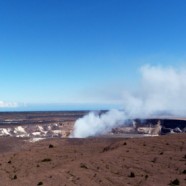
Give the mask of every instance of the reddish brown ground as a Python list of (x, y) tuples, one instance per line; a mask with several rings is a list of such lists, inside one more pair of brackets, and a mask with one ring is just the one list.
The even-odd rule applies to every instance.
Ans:
[[(186, 186), (186, 134), (177, 134), (165, 136), (133, 139), (121, 139), (112, 138), (108, 139), (104, 138), (80, 139), (49, 139), (32, 144), (19, 139), (11, 138), (0, 138), (0, 185), (5, 186), (28, 186), (45, 185), (56, 186), (81, 185), (85, 186), (92, 185), (103, 185), (107, 186), (112, 185), (131, 185), (138, 186), (142, 185), (149, 186), (164, 186), (169, 184), (177, 178), (179, 181), (179, 185)], [(49, 148), (50, 143), (52, 148)]]

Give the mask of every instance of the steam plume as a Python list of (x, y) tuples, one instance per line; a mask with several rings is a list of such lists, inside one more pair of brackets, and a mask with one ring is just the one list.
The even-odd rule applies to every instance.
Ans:
[(140, 88), (133, 93), (127, 92), (124, 95), (124, 107), (130, 115), (137, 117), (147, 117), (151, 115), (157, 114), (161, 112), (164, 112), (175, 115), (186, 115), (186, 103), (185, 105), (186, 97), (186, 69), (175, 69), (171, 67), (167, 68), (149, 66), (145, 66), (141, 68), (141, 77)]
[(175, 69), (171, 67), (167, 68), (151, 66), (147, 66), (143, 66), (140, 70), (141, 74), (140, 84), (136, 90), (132, 92), (130, 91), (125, 91), (123, 95), (123, 111), (113, 110), (109, 111), (105, 113), (100, 116), (100, 115), (94, 113), (90, 113), (82, 118), (77, 120), (75, 124), (72, 136), (75, 137), (85, 137), (97, 135), (104, 133), (112, 128), (122, 124), (126, 119), (137, 118), (143, 118), (157, 115), (160, 113), (167, 113), (172, 115), (181, 116), (186, 116), (186, 69)]
[(105, 132), (110, 130), (113, 126), (122, 124), (124, 119), (125, 119), (125, 115), (124, 112), (116, 110), (111, 110), (99, 116), (99, 114), (98, 113), (94, 113), (92, 112), (82, 118), (78, 119), (75, 124), (74, 129), (73, 137), (85, 137), (98, 135), (103, 133), (103, 131)]

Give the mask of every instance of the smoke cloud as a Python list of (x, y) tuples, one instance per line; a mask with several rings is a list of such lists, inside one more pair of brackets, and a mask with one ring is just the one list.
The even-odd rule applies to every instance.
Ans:
[(78, 119), (75, 123), (73, 132), (71, 137), (84, 137), (93, 136), (97, 135), (102, 134), (123, 123), (126, 119), (139, 118), (146, 118), (159, 115), (164, 113), (177, 116), (186, 116), (186, 69), (176, 69), (172, 67), (165, 68), (161, 67), (146, 65), (141, 68), (140, 71), (141, 73), (140, 82), (135, 91), (130, 91), (128, 90), (123, 93), (123, 111), (116, 110), (112, 110), (105, 113), (101, 115), (94, 113), (90, 113), (82, 118)]

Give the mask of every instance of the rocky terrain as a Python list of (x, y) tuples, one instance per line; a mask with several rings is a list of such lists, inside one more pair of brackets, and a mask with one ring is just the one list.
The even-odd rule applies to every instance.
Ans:
[[(83, 139), (67, 138), (72, 131), (75, 120), (86, 114), (86, 112), (33, 112), (31, 113), (0, 113), (0, 175), (1, 185), (6, 186), (23, 186), (27, 185), (31, 186), (44, 185), (50, 186), (93, 185), (101, 185), (105, 186), (114, 185), (122, 186), (125, 185), (143, 186), (186, 185), (186, 146), (185, 119), (167, 119), (161, 118), (142, 120), (134, 120), (123, 126), (113, 128), (110, 132), (98, 137)], [(38, 139), (46, 139), (39, 142)], [(161, 136), (163, 133), (168, 135)]]
[(41, 124), (29, 125), (19, 126), (21, 125), (16, 126), (4, 127), (2, 126), (0, 129), (0, 136), (19, 137), (26, 137), (37, 138), (35, 137), (42, 138), (61, 137), (68, 137), (68, 136), (70, 133), (69, 125), (70, 125), (68, 121), (67, 123), (59, 124), (60, 123), (48, 124)]
[(31, 186), (44, 185), (49, 186), (94, 185), (94, 186), (98, 185), (109, 186), (113, 185), (120, 186), (126, 185), (139, 186), (153, 186), (178, 185), (182, 186), (186, 185), (186, 133), (182, 134), (166, 135), (165, 136), (129, 139), (119, 138), (100, 138), (74, 139), (52, 138), (34, 143), (30, 143), (24, 140), (24, 138), (2, 137), (0, 141), (0, 175), (1, 185), (6, 186), (23, 186), (27, 185)]
[[(77, 119), (88, 113), (80, 110), (75, 112), (20, 112), (0, 113), (0, 137), (6, 137), (4, 136), (15, 137), (25, 137), (30, 138), (30, 141), (35, 141), (46, 138), (52, 138), (56, 137), (60, 138), (64, 138), (68, 137), (71, 133), (73, 129), (74, 123)], [(182, 133), (186, 132), (186, 119), (172, 118), (167, 119), (163, 118), (156, 118), (154, 119), (137, 119), (129, 121), (124, 122), (123, 125), (115, 128), (112, 128), (110, 132), (106, 133), (107, 137), (129, 137), (129, 133), (132, 136), (136, 136), (136, 134), (156, 136), (165, 134), (170, 133)]]
[(0, 113), (0, 137), (6, 137), (4, 136), (15, 137), (26, 137), (35, 140), (42, 138), (63, 137), (68, 137), (71, 132), (73, 128), (73, 125), (76, 119), (83, 116), (87, 112), (82, 112), (78, 111), (80, 112), (12, 112)]

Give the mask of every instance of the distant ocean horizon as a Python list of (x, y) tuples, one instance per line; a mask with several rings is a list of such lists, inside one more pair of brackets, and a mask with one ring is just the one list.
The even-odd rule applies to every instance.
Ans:
[(29, 104), (23, 106), (21, 105), (16, 107), (12, 107), (6, 108), (0, 107), (0, 112), (44, 112), (49, 111), (47, 112), (58, 111), (90, 111), (97, 110), (95, 111), (102, 110), (119, 109), (121, 108), (121, 106), (114, 104)]

